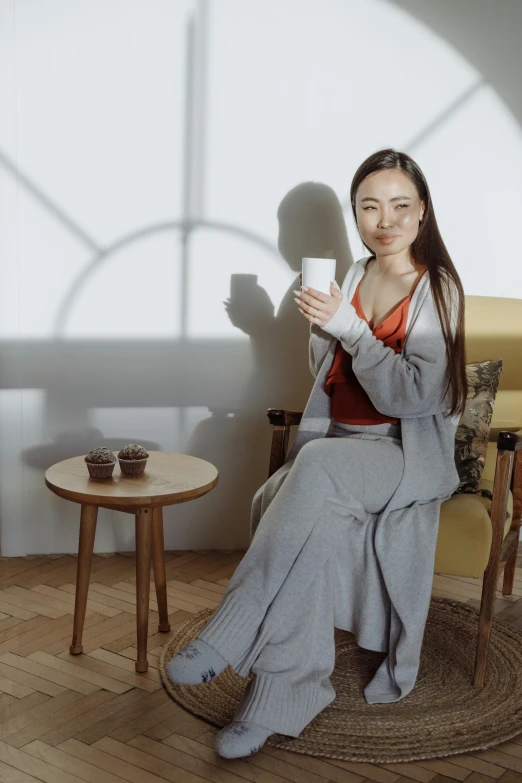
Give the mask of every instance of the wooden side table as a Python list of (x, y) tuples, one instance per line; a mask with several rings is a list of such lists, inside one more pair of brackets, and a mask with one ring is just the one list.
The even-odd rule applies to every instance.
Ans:
[(46, 471), (45, 483), (54, 493), (81, 506), (73, 634), (70, 650), (71, 654), (80, 654), (83, 650), (82, 640), (98, 511), (99, 507), (135, 514), (136, 556), (137, 640), (137, 658), (135, 666), (137, 672), (146, 672), (148, 668), (147, 653), (147, 641), (151, 561), (152, 561), (159, 614), (158, 631), (169, 632), (170, 626), (168, 618), (162, 507), (191, 500), (209, 492), (218, 483), (218, 471), (214, 465), (202, 459), (183, 454), (151, 451), (144, 474), (132, 477), (122, 475), (117, 462), (111, 479), (91, 479), (83, 456), (74, 457), (55, 464)]

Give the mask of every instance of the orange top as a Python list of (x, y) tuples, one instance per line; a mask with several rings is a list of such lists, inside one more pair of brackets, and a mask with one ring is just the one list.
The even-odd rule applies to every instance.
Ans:
[[(325, 384), (326, 390), (331, 396), (331, 415), (333, 419), (346, 423), (368, 425), (386, 422), (397, 423), (398, 419), (381, 414), (374, 406), (352, 369), (352, 356), (344, 350), (339, 340), (333, 363)], [(401, 352), (405, 335), (409, 304), (417, 284), (423, 275), (420, 275), (407, 298), (394, 309), (387, 318), (372, 330), (372, 334), (397, 353)], [(351, 302), (358, 316), (368, 323), (359, 298), (359, 282)]]

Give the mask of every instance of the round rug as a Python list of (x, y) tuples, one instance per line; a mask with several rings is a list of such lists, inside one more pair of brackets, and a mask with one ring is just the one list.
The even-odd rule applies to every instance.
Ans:
[[(491, 637), (485, 686), (472, 686), (479, 613), (471, 606), (446, 598), (432, 597), (425, 630), (418, 676), (413, 690), (400, 701), (386, 704), (368, 704), (364, 697), (364, 689), (387, 654), (359, 648), (352, 633), (335, 629), (336, 665), (330, 679), (336, 692), (336, 699), (313, 719), (298, 738), (273, 733), (267, 741), (268, 745), (310, 755), (356, 762), (391, 763), (442, 757), (485, 748), (507, 740), (522, 732), (522, 631), (495, 617)], [(160, 674), (166, 690), (180, 704), (194, 714), (220, 727), (231, 722), (242, 694), (253, 676), (242, 678), (229, 667), (211, 682), (199, 685), (178, 685), (168, 678), (165, 667), (170, 658), (197, 635), (213, 613), (214, 609), (205, 609), (181, 626), (163, 648), (160, 657)]]

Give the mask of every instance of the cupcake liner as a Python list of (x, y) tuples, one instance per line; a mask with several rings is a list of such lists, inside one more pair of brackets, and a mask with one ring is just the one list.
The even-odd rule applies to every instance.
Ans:
[(86, 462), (89, 473), (92, 478), (107, 478), (112, 476), (115, 464), (115, 462), (107, 463), (94, 463)]
[(119, 458), (119, 463), (122, 474), (133, 476), (140, 475), (144, 472), (148, 457), (140, 459), (134, 459), (132, 460)]

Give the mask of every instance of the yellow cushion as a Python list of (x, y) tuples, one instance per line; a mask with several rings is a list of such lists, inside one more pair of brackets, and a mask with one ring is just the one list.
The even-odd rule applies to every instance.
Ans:
[[(482, 578), (488, 562), (492, 538), (491, 519), (487, 510), (491, 507), (491, 500), (478, 494), (463, 494), (455, 495), (441, 505), (441, 510), (434, 568), (435, 573), (476, 578)], [(513, 496), (509, 490), (508, 509), (510, 516), (506, 521), (504, 527), (504, 538), (510, 530), (513, 510)], [(479, 485), (480, 489), (493, 490), (493, 481), (483, 477)], [(493, 446), (496, 453), (496, 443), (487, 446)]]

